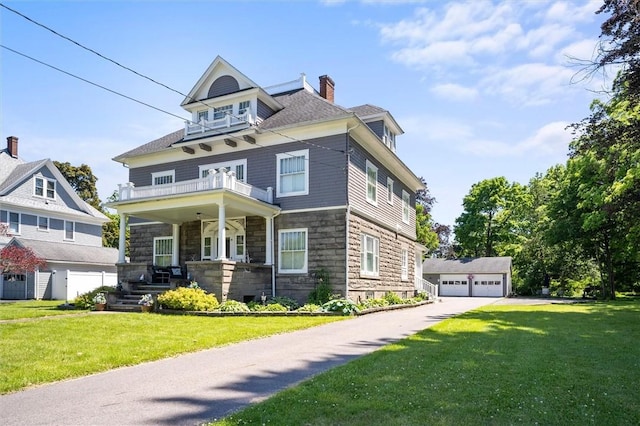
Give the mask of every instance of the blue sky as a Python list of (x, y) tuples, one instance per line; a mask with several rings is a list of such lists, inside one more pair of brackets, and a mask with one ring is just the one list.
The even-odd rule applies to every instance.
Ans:
[[(594, 14), (602, 1), (435, 1), (179, 1), (0, 1), (6, 5), (113, 60), (186, 94), (218, 54), (258, 84), (268, 86), (298, 78), (302, 72), (317, 89), (319, 75), (329, 74), (336, 83), (335, 102), (345, 108), (370, 103), (389, 110), (406, 133), (398, 138), (398, 156), (419, 176), (423, 176), (437, 201), (433, 211), (434, 220), (451, 226), (462, 211), (461, 202), (473, 183), (496, 176), (523, 183), (557, 163), (565, 163), (571, 134), (564, 127), (587, 116), (591, 102), (607, 84), (603, 76), (580, 79), (580, 68), (569, 58), (590, 59), (594, 55), (603, 16)], [(3, 148), (8, 135), (20, 137), (20, 156), (27, 161), (49, 158), (75, 165), (88, 164), (98, 178), (99, 198), (106, 199), (127, 177), (127, 170), (110, 158), (183, 127), (184, 121), (107, 92), (0, 48), (0, 132)], [(186, 119), (189, 115), (178, 106), (184, 97), (128, 72), (0, 7), (0, 43), (5, 46)]]

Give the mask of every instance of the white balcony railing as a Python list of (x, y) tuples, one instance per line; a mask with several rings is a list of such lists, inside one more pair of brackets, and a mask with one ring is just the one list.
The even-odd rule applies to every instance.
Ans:
[(185, 195), (193, 193), (218, 189), (226, 189), (246, 196), (251, 198), (269, 203), (273, 203), (273, 189), (270, 187), (265, 190), (245, 183), (237, 180), (235, 173), (223, 168), (217, 171), (215, 170), (209, 170), (208, 176), (198, 179), (177, 182), (169, 184), (135, 187), (133, 183), (119, 184), (119, 201), (127, 201), (148, 199), (178, 195)]
[(415, 277), (415, 286), (416, 290), (425, 292), (430, 295), (430, 299), (438, 299), (438, 286), (420, 277)]
[(233, 127), (248, 127), (255, 122), (249, 111), (248, 110), (244, 113), (236, 116), (230, 114), (226, 114), (221, 118), (210, 120), (202, 120), (198, 123), (190, 121), (185, 121), (185, 136), (197, 134), (206, 133), (210, 131)]

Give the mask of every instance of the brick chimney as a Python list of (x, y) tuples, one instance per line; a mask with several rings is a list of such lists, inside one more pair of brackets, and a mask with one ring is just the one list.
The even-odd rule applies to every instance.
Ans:
[(9, 136), (8, 138), (7, 136), (7, 150), (10, 156), (14, 158), (18, 158), (18, 137), (13, 136)]
[(319, 77), (320, 83), (320, 96), (332, 103), (334, 103), (334, 90), (335, 84), (333, 80), (327, 75), (323, 75)]

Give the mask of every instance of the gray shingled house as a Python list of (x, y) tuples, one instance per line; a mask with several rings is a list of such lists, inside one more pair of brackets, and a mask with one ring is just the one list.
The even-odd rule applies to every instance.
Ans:
[(440, 258), (426, 258), (423, 263), (423, 278), (438, 286), (440, 296), (460, 296), (503, 297), (512, 293), (512, 257), (482, 257), (478, 258), (444, 259)]
[[(262, 87), (217, 56), (180, 105), (190, 117), (183, 128), (113, 158), (129, 169), (129, 182), (119, 185), (119, 200), (111, 205), (122, 216), (119, 277), (125, 288), (139, 281), (178, 284), (177, 280), (194, 280), (221, 299), (247, 301), (263, 295), (289, 296), (304, 302), (318, 283), (319, 272), (328, 272), (334, 292), (353, 299), (382, 296), (387, 290), (409, 297), (421, 281), (421, 246), (416, 244), (415, 194), (424, 184), (396, 155), (396, 136), (404, 133), (389, 111), (369, 104), (346, 109), (334, 103), (334, 81), (326, 75), (320, 77), (319, 90), (314, 89), (302, 74), (298, 79), (270, 87)], [(128, 225), (130, 230), (130, 262), (124, 262), (124, 234)]]
[(16, 245), (31, 248), (36, 255), (46, 260), (46, 268), (27, 274), (5, 273), (0, 275), (0, 299), (71, 299), (103, 284), (116, 286), (117, 282), (115, 265), (118, 259), (118, 253), (115, 249), (102, 247), (102, 224), (108, 221), (107, 217), (82, 200), (75, 192), (50, 159), (27, 162), (18, 157), (18, 137), (7, 137), (7, 148), (0, 151), (0, 222), (7, 231), (7, 235), (0, 236), (0, 245)]

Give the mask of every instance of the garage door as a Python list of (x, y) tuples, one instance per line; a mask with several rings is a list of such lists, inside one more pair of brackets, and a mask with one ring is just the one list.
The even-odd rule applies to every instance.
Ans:
[(498, 275), (492, 276), (484, 276), (475, 277), (473, 282), (472, 295), (478, 297), (502, 297), (504, 294), (503, 289), (503, 285), (502, 276)]
[(439, 296), (469, 296), (468, 286), (468, 282), (465, 280), (446, 279), (442, 279), (440, 283), (439, 292)]

